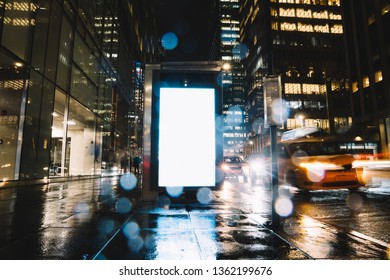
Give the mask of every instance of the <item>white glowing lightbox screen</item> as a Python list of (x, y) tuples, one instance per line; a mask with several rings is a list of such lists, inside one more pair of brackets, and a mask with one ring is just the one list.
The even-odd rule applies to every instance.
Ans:
[(160, 88), (160, 108), (159, 115), (160, 119), (159, 128), (159, 142), (158, 157), (159, 161), (158, 174), (158, 183), (160, 187), (194, 187), (215, 186), (216, 168), (215, 162), (216, 158), (215, 103), (215, 89), (211, 88)]

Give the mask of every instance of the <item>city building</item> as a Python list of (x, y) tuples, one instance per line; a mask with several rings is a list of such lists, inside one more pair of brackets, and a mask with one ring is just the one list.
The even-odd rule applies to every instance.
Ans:
[(352, 97), (353, 119), (354, 125), (363, 140), (372, 138), (381, 144), (382, 152), (390, 152), (390, 35), (390, 0), (373, 1), (369, 0), (363, 0), (347, 1), (343, 0), (342, 3), (344, 14), (346, 50), (348, 59), (349, 81)]
[(248, 118), (245, 110), (246, 98), (244, 91), (244, 78), (245, 72), (241, 62), (247, 51), (240, 43), (240, 15), (239, 13), (241, 0), (219, 0), (220, 26), (220, 51), (221, 59), (224, 63), (222, 75), (223, 93), (223, 114), (224, 118), (223, 125), (224, 155), (239, 155), (243, 153), (243, 149), (247, 136), (247, 126)]
[(272, 75), (280, 75), (283, 101), (282, 107), (286, 109), (284, 122), (281, 127), (282, 131), (303, 127), (317, 127), (329, 132), (344, 133), (350, 130), (352, 123), (351, 103), (348, 92), (347, 72), (344, 51), (344, 42), (342, 12), (340, 0), (248, 0), (243, 2), (240, 12), (241, 16), (240, 29), (240, 41), (248, 47), (249, 53), (244, 62), (246, 71), (245, 90), (248, 94), (248, 102), (246, 107), (249, 117), (249, 125), (250, 131), (249, 142), (255, 152), (263, 145), (268, 133), (264, 123), (263, 78)]
[(140, 113), (134, 102), (138, 90), (136, 80), (137, 62), (150, 61), (159, 55), (158, 41), (154, 35), (154, 21), (145, 1), (86, 0), (16, 1), (9, 0), (0, 2), (0, 113), (0, 186), (28, 181), (41, 181), (48, 178), (102, 175), (116, 170), (123, 155), (131, 156), (128, 152), (133, 135), (131, 128), (133, 121), (129, 118)]

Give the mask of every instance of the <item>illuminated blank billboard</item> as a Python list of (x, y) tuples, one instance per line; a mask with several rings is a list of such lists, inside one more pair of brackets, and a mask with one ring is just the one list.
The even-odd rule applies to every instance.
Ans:
[(162, 187), (172, 186), (191, 187), (215, 186), (216, 166), (216, 139), (215, 116), (215, 89), (211, 88), (160, 88), (159, 111), (159, 118), (158, 179), (158, 185)]

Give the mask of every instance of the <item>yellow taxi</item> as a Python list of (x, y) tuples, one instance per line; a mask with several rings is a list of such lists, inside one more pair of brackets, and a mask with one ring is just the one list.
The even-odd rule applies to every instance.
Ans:
[[(289, 140), (278, 143), (278, 165), (279, 183), (289, 185), (300, 189), (309, 191), (316, 190), (345, 189), (358, 189), (361, 185), (357, 177), (356, 172), (352, 165), (354, 159), (354, 155), (345, 154), (339, 150), (337, 143), (327, 142), (320, 138), (314, 138), (310, 139)], [(270, 161), (270, 146), (266, 146), (261, 154), (260, 158), (266, 166), (267, 170), (271, 166)]]

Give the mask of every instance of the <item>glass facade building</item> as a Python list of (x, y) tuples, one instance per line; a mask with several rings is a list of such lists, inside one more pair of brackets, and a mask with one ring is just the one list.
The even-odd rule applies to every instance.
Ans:
[(88, 0), (77, 1), (71, 0), (8, 0), (0, 2), (0, 176), (0, 186), (9, 181), (39, 180), (47, 178), (98, 175), (115, 170), (119, 165), (120, 157), (129, 150), (134, 132), (134, 123), (132, 115), (140, 115), (139, 109), (135, 104), (136, 92), (141, 91), (137, 85), (137, 61), (151, 61), (158, 56), (157, 40), (153, 33), (153, 21), (149, 12), (145, 8), (147, 4), (130, 1), (100, 0), (96, 1)]
[(224, 155), (238, 155), (243, 153), (243, 147), (247, 137), (247, 126), (248, 118), (245, 108), (246, 100), (246, 96), (244, 92), (244, 78), (245, 72), (241, 61), (246, 54), (246, 50), (240, 43), (240, 16), (239, 12), (240, 8), (241, 0), (219, 0), (220, 18), (220, 54), (225, 66), (222, 73), (223, 93), (223, 106), (224, 124), (223, 132), (224, 146)]

